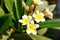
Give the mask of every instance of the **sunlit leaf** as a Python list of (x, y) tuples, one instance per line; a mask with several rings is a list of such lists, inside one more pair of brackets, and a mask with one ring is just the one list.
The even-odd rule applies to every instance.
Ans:
[(4, 0), (5, 5), (9, 12), (12, 12), (13, 0)]
[(38, 30), (38, 35), (43, 35), (45, 32), (46, 34), (46, 32), (48, 28), (43, 28)]
[(34, 40), (53, 40), (47, 37), (36, 35), (28, 35)]
[(4, 12), (1, 6), (0, 7), (0, 16), (4, 15)]

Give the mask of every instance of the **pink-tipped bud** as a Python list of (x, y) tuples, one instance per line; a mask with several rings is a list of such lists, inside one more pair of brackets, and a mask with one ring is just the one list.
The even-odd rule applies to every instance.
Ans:
[(26, 5), (24, 1), (22, 3), (22, 7), (24, 7), (25, 9)]
[(26, 6), (25, 9), (28, 13), (29, 10), (29, 6)]

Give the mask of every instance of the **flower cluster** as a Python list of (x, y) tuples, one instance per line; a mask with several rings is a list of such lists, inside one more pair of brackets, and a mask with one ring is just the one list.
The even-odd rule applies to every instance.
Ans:
[[(45, 22), (45, 17), (47, 17), (51, 19), (53, 19), (53, 15), (49, 10), (47, 7), (46, 9), (45, 9), (41, 12), (38, 10), (35, 11), (37, 12), (33, 12), (32, 15), (24, 15), (21, 17), (23, 18), (18, 21), (21, 23), (23, 24), (21, 25), (27, 25), (26, 33), (28, 34), (32, 34), (31, 33), (35, 35), (37, 34), (37, 30), (36, 30), (39, 26), (40, 25), (36, 23)], [(38, 5), (39, 3), (39, 5), (43, 3), (41, 0), (33, 0), (33, 3)], [(26, 5), (23, 1), (22, 5), (23, 4), (22, 6), (26, 9), (27, 12), (29, 9), (28, 5), (26, 8)], [(33, 8), (30, 9), (34, 9), (34, 5), (30, 6)]]
[(27, 34), (30, 34), (31, 33), (36, 35), (37, 33), (36, 28), (40, 27), (39, 26), (39, 25), (34, 23), (35, 20), (37, 23), (46, 21), (45, 20), (44, 15), (43, 13), (39, 13), (38, 9), (37, 12), (32, 14), (32, 16), (23, 15), (22, 18), (24, 18), (18, 21), (21, 23), (23, 24), (21, 25), (27, 25), (27, 29), (26, 30)]

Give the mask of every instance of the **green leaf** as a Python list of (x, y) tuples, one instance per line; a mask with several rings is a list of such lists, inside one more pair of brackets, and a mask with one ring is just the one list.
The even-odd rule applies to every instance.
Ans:
[(2, 33), (10, 26), (11, 26), (12, 19), (11, 21), (12, 15), (10, 14), (6, 14), (0, 17), (0, 25), (1, 29), (0, 27), (0, 33)]
[(32, 5), (32, 1), (34, 0), (28, 0), (30, 1), (27, 0), (26, 3), (26, 5), (31, 6)]
[(55, 29), (60, 30), (60, 27), (56, 27), (52, 28)]
[(56, 5), (55, 4), (53, 5), (49, 5), (48, 7), (51, 12), (55, 9)]
[(13, 14), (16, 22), (17, 20), (18, 22), (17, 10), (16, 12), (15, 2), (13, 2)]
[(4, 0), (5, 5), (9, 12), (13, 12), (12, 11), (13, 7), (12, 9), (13, 4), (13, 0)]
[(1, 6), (0, 7), (0, 18), (3, 14), (4, 16), (4, 12)]
[(50, 20), (47, 20), (44, 22), (39, 23), (40, 27), (44, 27), (45, 29), (45, 27), (48, 28), (59, 27), (60, 27), (60, 19), (54, 19)]
[(11, 13), (12, 14), (12, 18), (15, 20), (13, 13), (13, 1), (15, 0), (4, 0), (4, 3), (10, 14)]
[[(20, 18), (21, 20), (23, 12), (22, 4), (22, 0), (16, 0), (15, 3), (17, 14), (18, 19), (17, 22)], [(18, 21), (17, 24), (18, 22), (18, 31), (21, 32), (21, 25)]]
[(16, 2), (15, 0), (16, 4), (15, 7), (16, 5), (16, 10), (18, 14), (19, 18), (20, 19), (21, 19), (23, 12), (22, 4), (22, 0), (16, 0)]
[(38, 35), (43, 35), (45, 32), (46, 34), (46, 32), (48, 28), (43, 28), (38, 30)]
[(43, 36), (35, 35), (28, 35), (34, 40), (53, 40), (51, 39)]

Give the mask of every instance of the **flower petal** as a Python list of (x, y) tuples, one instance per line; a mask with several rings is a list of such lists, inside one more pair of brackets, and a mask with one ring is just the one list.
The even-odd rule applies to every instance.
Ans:
[(32, 19), (31, 24), (34, 24), (34, 21)]
[(36, 16), (36, 14), (34, 12), (32, 16), (35, 18)]
[(49, 11), (48, 7), (47, 9), (46, 7), (46, 11)]
[(41, 21), (36, 19), (34, 20), (38, 23)]
[(19, 20), (20, 23), (24, 23), (23, 22), (22, 18), (21, 20)]
[(43, 16), (45, 15), (43, 13), (39, 13)]
[(45, 18), (44, 17), (41, 21), (41, 22), (45, 22)]
[(38, 9), (36, 12), (37, 13), (39, 13)]
[(36, 25), (36, 29), (37, 28), (40, 26), (38, 24), (34, 24)]
[(37, 4), (43, 4), (43, 1), (41, 1)]
[(27, 34), (31, 34), (31, 30), (30, 32), (27, 28), (26, 32)]
[(26, 16), (28, 15), (23, 15), (22, 17), (23, 19), (28, 17)]
[(31, 21), (32, 17), (30, 16), (28, 16), (30, 19)]
[(32, 32), (32, 34), (37, 35), (37, 31), (36, 30)]

